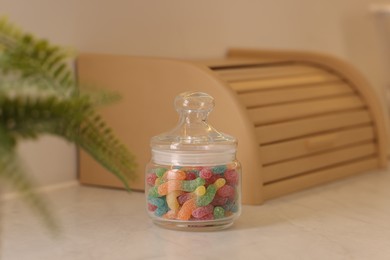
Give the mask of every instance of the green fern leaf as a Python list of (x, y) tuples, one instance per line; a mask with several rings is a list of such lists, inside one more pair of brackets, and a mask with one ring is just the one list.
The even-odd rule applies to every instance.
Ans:
[(67, 59), (71, 56), (71, 52), (67, 51), (57, 46), (51, 46), (47, 41), (38, 39), (27, 33), (23, 33), (14, 26), (3, 19), (0, 23), (0, 49), (2, 53), (2, 59), (0, 59), (0, 68), (9, 73), (18, 73), (24, 79), (44, 88), (56, 88), (59, 92), (63, 91), (66, 93), (69, 91), (76, 92), (76, 85), (74, 81), (70, 76), (74, 74), (67, 64)]
[(12, 137), (8, 136), (7, 132), (4, 128), (0, 127), (0, 142), (2, 145), (0, 149), (0, 179), (7, 181), (11, 186), (15, 190), (21, 195), (22, 195), (26, 202), (30, 204), (43, 218), (44, 222), (55, 235), (59, 231), (59, 227), (52, 213), (49, 209), (46, 201), (44, 201), (42, 197), (37, 195), (32, 188), (34, 186), (33, 183), (25, 172), (20, 165), (22, 164), (18, 159), (15, 153), (15, 143)]
[(4, 155), (4, 152), (1, 152), (0, 159), (0, 179), (7, 181), (11, 186), (15, 190), (21, 195), (28, 204), (30, 204), (33, 209), (43, 217), (43, 221), (54, 234), (58, 232), (59, 228), (58, 224), (48, 206), (47, 202), (33, 190), (34, 184), (25, 172), (21, 167), (21, 162), (17, 160), (15, 154), (10, 154)]
[(119, 141), (114, 135), (112, 131), (94, 110), (96, 106), (112, 102), (117, 96), (107, 92), (98, 92), (80, 91), (78, 86), (74, 79), (74, 73), (68, 62), (71, 53), (67, 50), (51, 44), (45, 40), (38, 39), (31, 35), (22, 31), (4, 19), (0, 19), (0, 178), (11, 183), (16, 190), (25, 195), (26, 200), (43, 216), (49, 226), (54, 226), (54, 222), (43, 200), (33, 191), (31, 182), (20, 166), (14, 148), (18, 140), (36, 138), (42, 134), (51, 134), (59, 136), (77, 144), (121, 180), (127, 189), (129, 189), (128, 182), (134, 175), (136, 164), (133, 156)]
[(128, 188), (128, 180), (133, 175), (135, 168), (135, 161), (133, 157), (124, 146), (120, 145), (120, 143), (106, 124), (101, 117), (93, 112), (87, 96), (74, 97), (63, 99), (53, 96), (42, 98), (21, 97), (11, 98), (0, 95), (0, 108), (2, 112), (0, 119), (1, 125), (5, 125), (8, 132), (15, 138), (35, 138), (41, 134), (47, 133), (60, 136), (79, 145), (111, 172), (112, 172), (122, 181), (126, 188)]

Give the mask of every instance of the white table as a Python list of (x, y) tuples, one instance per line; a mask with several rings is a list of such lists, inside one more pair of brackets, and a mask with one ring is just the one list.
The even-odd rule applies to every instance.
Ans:
[(3, 260), (45, 259), (111, 259), (201, 259), (324, 259), (328, 260), (343, 259), (390, 259), (390, 172), (379, 171), (370, 173), (273, 200), (261, 206), (244, 206), (242, 215), (233, 227), (225, 231), (211, 232), (187, 232), (166, 230), (153, 225), (149, 219), (144, 208), (144, 194), (137, 192), (129, 194), (121, 190), (75, 186), (50, 191), (47, 195), (50, 199), (62, 227), (61, 237), (52, 238), (39, 220), (26, 205), (17, 199), (8, 200), (3, 207), (1, 256)]

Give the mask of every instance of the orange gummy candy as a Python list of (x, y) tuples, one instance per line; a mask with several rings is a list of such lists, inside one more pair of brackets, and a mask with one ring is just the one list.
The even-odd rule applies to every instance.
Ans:
[(196, 199), (194, 198), (191, 199), (186, 201), (180, 209), (177, 215), (177, 219), (180, 220), (189, 220), (192, 214), (193, 210), (194, 210), (197, 208), (196, 203)]

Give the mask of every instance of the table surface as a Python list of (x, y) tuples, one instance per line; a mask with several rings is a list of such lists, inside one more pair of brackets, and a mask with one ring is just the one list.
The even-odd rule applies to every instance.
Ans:
[(390, 259), (390, 171), (376, 171), (290, 195), (267, 202), (260, 206), (243, 206), (242, 215), (231, 228), (223, 231), (211, 232), (188, 232), (167, 230), (154, 225), (148, 217), (144, 207), (144, 194), (137, 192), (128, 193), (121, 190), (98, 188), (75, 185), (65, 188), (52, 190), (46, 194), (49, 199), (62, 228), (60, 236), (53, 238), (36, 215), (18, 199), (11, 199), (3, 202), (1, 241), (1, 255), (3, 260), (14, 259), (20, 260), (27, 259), (111, 259), (257, 259), (371, 259)]

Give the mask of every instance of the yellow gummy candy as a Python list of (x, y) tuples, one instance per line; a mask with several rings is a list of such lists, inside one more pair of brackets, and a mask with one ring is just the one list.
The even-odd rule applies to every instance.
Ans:
[(221, 178), (217, 179), (214, 183), (214, 184), (216, 187), (218, 189), (225, 185), (226, 181), (224, 178)]
[(184, 193), (185, 192), (178, 190), (176, 190), (171, 192), (166, 195), (166, 200), (168, 207), (172, 210), (178, 210), (180, 206), (178, 200), (177, 202), (177, 197)]
[(197, 187), (194, 192), (195, 195), (197, 196), (201, 196), (205, 194), (206, 193), (206, 189), (205, 186), (202, 185), (202, 186)]

